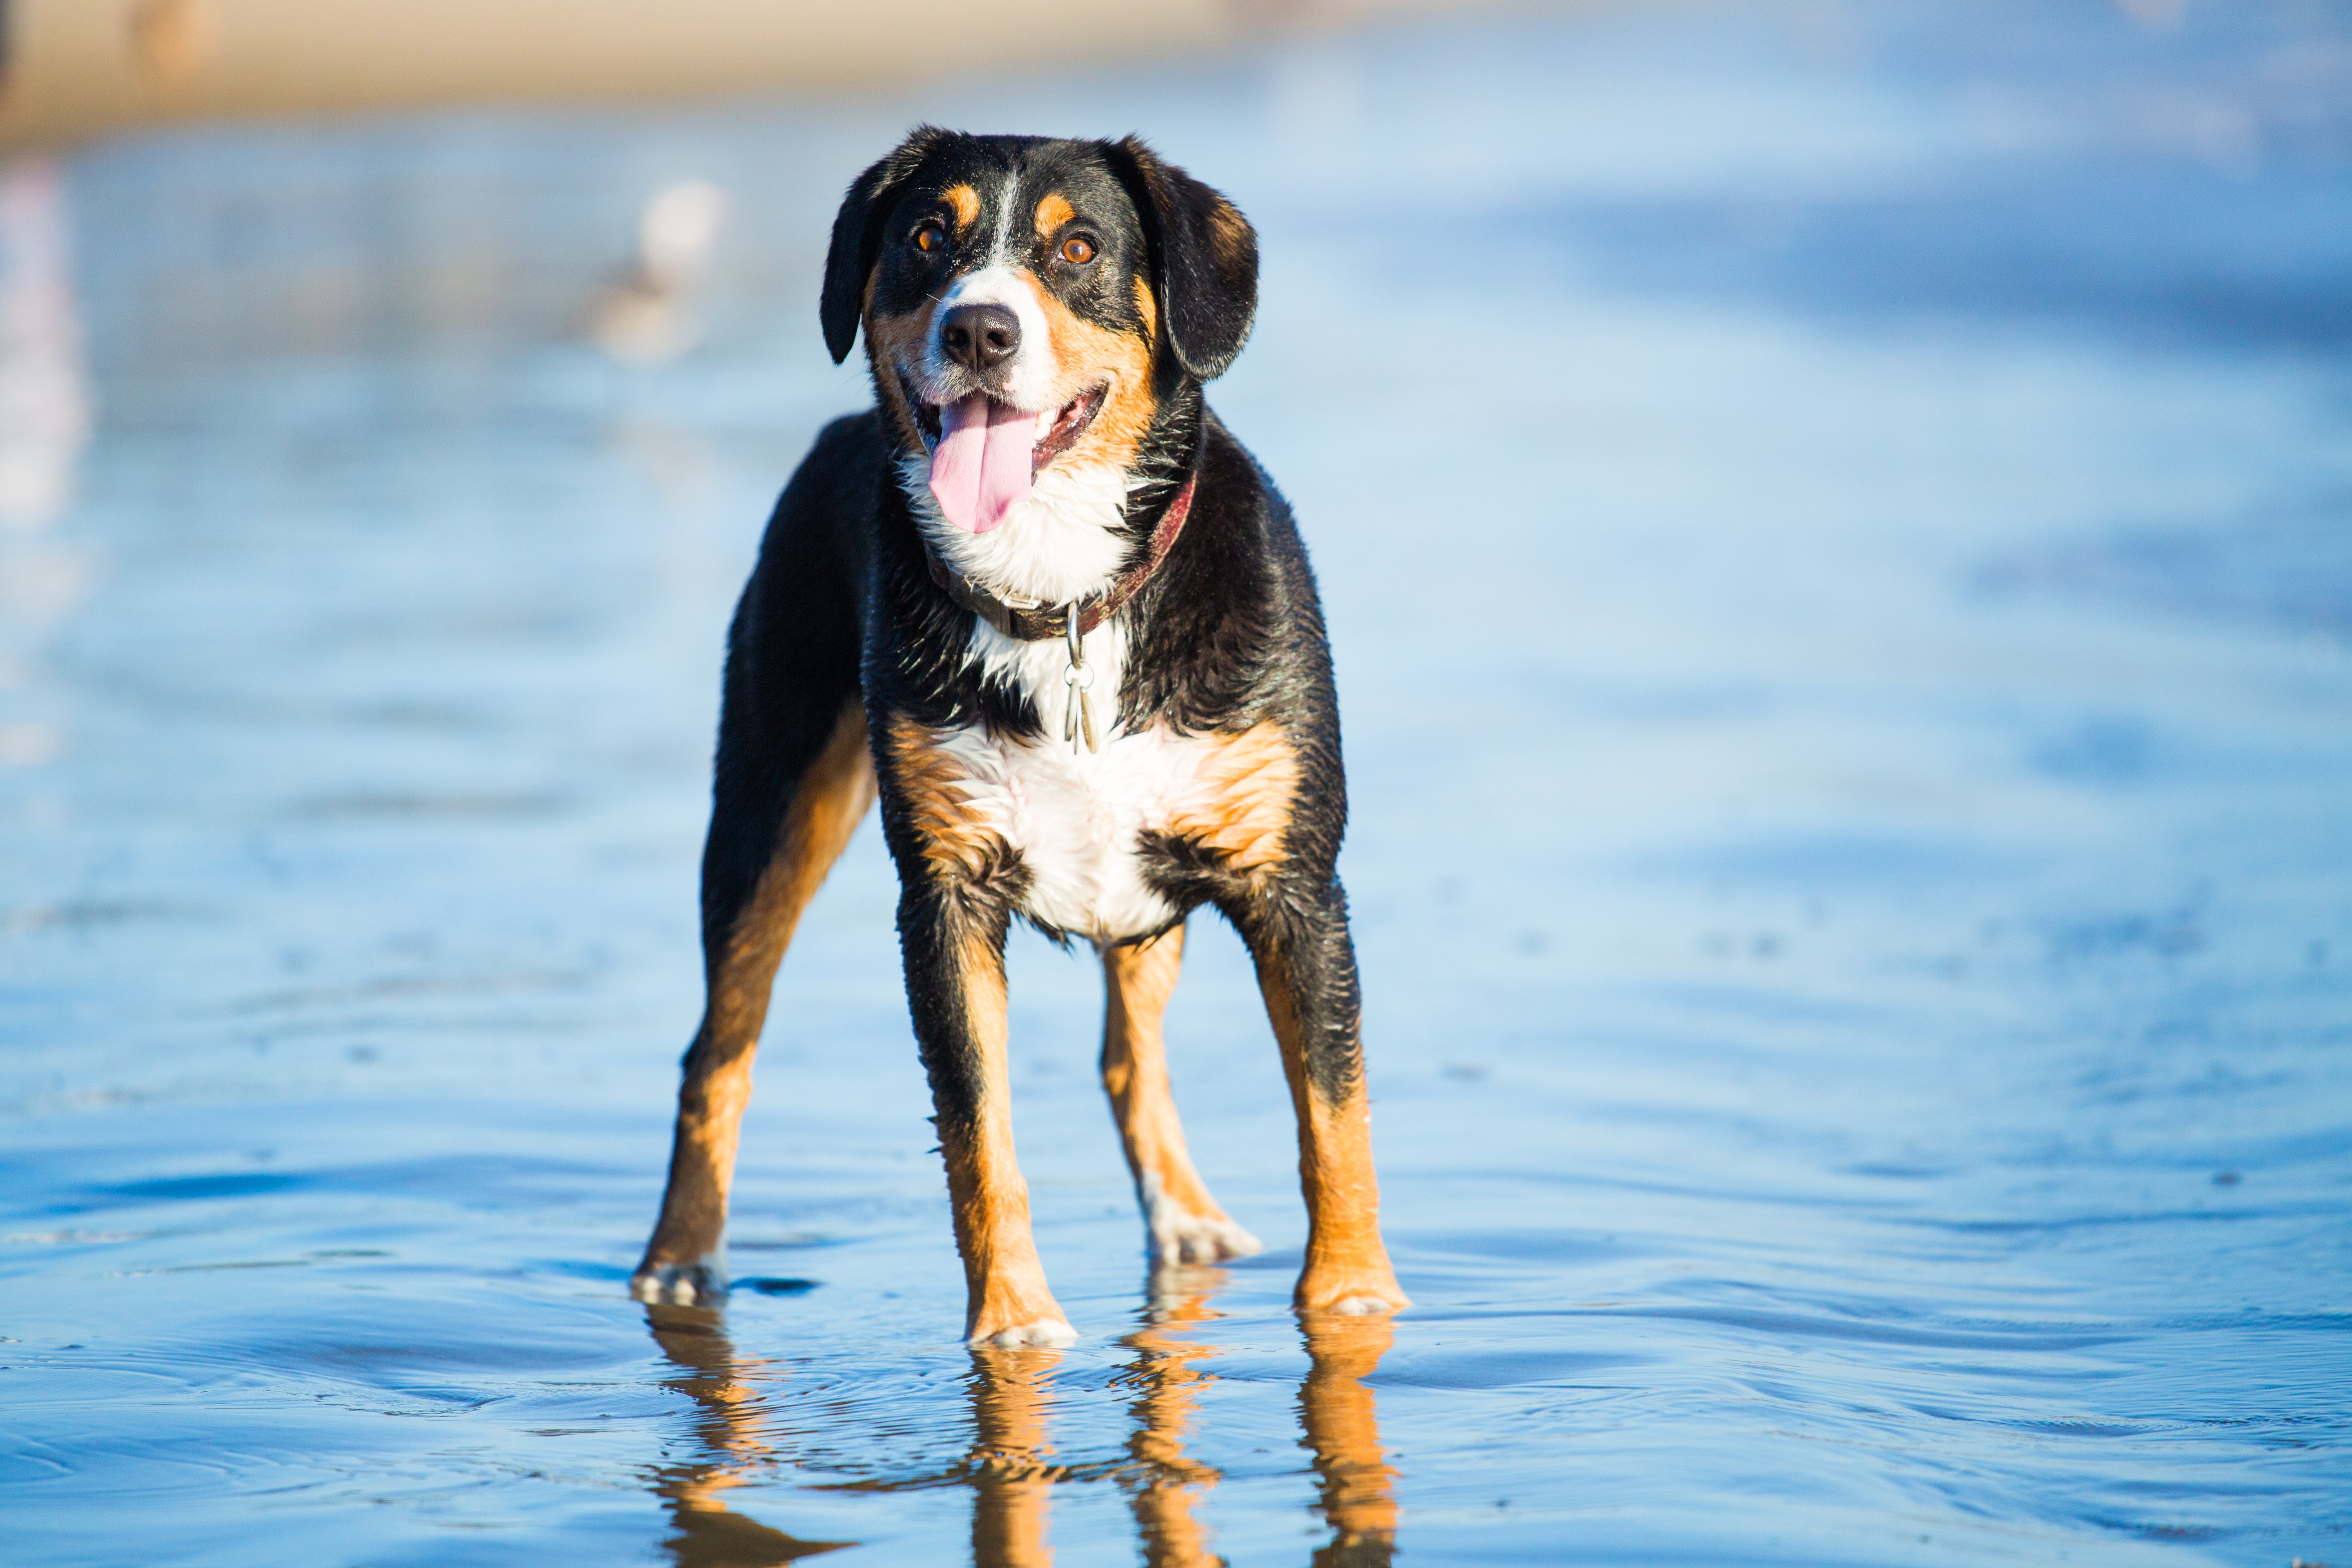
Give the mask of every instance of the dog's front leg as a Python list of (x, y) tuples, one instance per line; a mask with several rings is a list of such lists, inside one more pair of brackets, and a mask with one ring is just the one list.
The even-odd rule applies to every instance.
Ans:
[(1026, 1186), (1016, 1163), (1011, 1120), (1003, 947), (1009, 916), (1002, 904), (927, 878), (902, 894), (899, 922), (910, 1005), (921, 1054), (931, 1085), (940, 1144), (945, 1159), (957, 1241), (968, 1284), (967, 1341), (1005, 1346), (1068, 1344), (1077, 1338), (1050, 1291), (1034, 1245)]
[(1301, 1311), (1382, 1312), (1411, 1305), (1397, 1282), (1378, 1226), (1379, 1193), (1370, 1144), (1370, 1116), (1360, 1044), (1360, 993), (1342, 891), (1335, 879), (1322, 888), (1269, 888), (1245, 920), (1243, 931), (1253, 952), (1267, 1011), (1279, 1044), (1297, 1119), (1303, 1193), (1310, 1221), (1306, 1259), (1293, 1299)]

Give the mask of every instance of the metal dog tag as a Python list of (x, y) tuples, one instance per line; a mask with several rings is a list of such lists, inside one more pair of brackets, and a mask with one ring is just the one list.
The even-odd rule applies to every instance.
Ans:
[(1091, 707), (1090, 691), (1095, 674), (1085, 663), (1079, 609), (1074, 603), (1066, 609), (1066, 630), (1071, 662), (1065, 675), (1067, 695), (1062, 726), (1062, 738), (1072, 742), (1074, 751), (1081, 738), (1088, 752), (1099, 752), (1099, 739)]

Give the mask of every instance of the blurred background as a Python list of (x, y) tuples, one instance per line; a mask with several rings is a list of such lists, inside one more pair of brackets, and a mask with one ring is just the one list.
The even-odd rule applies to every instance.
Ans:
[[(40, 1563), (2323, 1563), (2350, 1556), (2352, 1079), (2352, 15), (2332, 0), (1604, 0), (1572, 5), (991, 3), (3, 0), (0, 26), (0, 1556)], [(1196, 920), (1170, 1038), (1195, 1154), (1265, 1257), (1153, 1280), (1095, 1072), (1096, 968), (1024, 936), (1012, 953), (1017, 1124), (1046, 1265), (1085, 1341), (1069, 1352), (975, 1357), (897, 968), (891, 871), (869, 822), (810, 914), (781, 977), (745, 1140), (727, 1312), (647, 1314), (624, 1290), (659, 1194), (676, 1065), (699, 1006), (693, 901), (723, 626), (774, 496), (821, 424), (870, 395), (823, 353), (814, 303), (830, 219), (848, 179), (921, 119), (977, 130), (1146, 136), (1251, 215), (1266, 259), (1256, 337), (1211, 399), (1297, 507), (1330, 616), (1351, 769), (1349, 847), (1389, 1232), (1414, 1311), (1340, 1337), (1287, 1313), (1303, 1232), (1281, 1076), (1239, 943)]]

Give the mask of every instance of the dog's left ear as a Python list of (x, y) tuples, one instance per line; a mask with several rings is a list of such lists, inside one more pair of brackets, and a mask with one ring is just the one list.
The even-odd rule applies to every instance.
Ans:
[(835, 364), (843, 362), (854, 347), (861, 318), (866, 284), (878, 258), (882, 236), (879, 226), (898, 189), (952, 133), (936, 126), (919, 125), (894, 151), (861, 173), (846, 193), (834, 223), (820, 306), (820, 319), (826, 345)]
[(1111, 161), (1146, 220), (1160, 318), (1170, 347), (1182, 371), (1202, 382), (1216, 378), (1229, 367), (1249, 336), (1256, 306), (1258, 262), (1255, 231), (1239, 211), (1219, 193), (1162, 160), (1134, 135), (1110, 145)]

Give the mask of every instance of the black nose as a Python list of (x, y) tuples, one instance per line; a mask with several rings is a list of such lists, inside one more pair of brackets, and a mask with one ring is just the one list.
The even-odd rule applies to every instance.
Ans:
[(1019, 347), (1021, 332), (1018, 317), (1007, 307), (991, 304), (956, 306), (946, 313), (941, 325), (941, 343), (947, 354), (976, 372), (987, 372), (1012, 356)]

